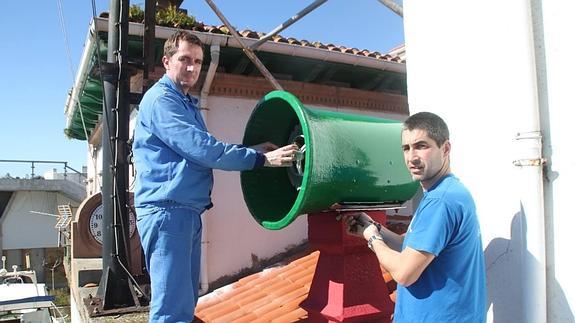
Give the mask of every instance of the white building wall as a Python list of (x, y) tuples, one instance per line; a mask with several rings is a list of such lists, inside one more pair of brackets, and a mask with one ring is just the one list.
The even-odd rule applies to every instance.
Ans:
[[(307, 222), (305, 217), (301, 217), (285, 229), (277, 231), (271, 231), (263, 228), (251, 216), (243, 199), (240, 182), (240, 173), (214, 170), (214, 185), (212, 196), (214, 207), (207, 211), (203, 218), (207, 229), (208, 256), (207, 254), (209, 280), (212, 281), (223, 276), (237, 273), (240, 269), (253, 266), (256, 259), (265, 259), (273, 256), (304, 241), (307, 237)], [(208, 130), (219, 140), (231, 143), (241, 143), (246, 123), (257, 101), (237, 98), (209, 97), (208, 103), (209, 112), (205, 113)]]
[(3, 216), (1, 225), (2, 231), (2, 249), (18, 249), (49, 248), (58, 247), (58, 232), (54, 227), (57, 221), (56, 217), (45, 215), (36, 214), (29, 211), (41, 212), (51, 214), (57, 214), (57, 206), (63, 204), (69, 204), (75, 205), (78, 203), (71, 200), (65, 196), (56, 192), (36, 191), (17, 191), (13, 195)]
[[(86, 191), (88, 197), (96, 193), (101, 191), (102, 173), (102, 150), (100, 146), (91, 153), (89, 151), (87, 154), (87, 168)], [(90, 147), (94, 147), (91, 144)]]
[[(575, 239), (570, 232), (573, 222), (568, 203), (570, 195), (569, 183), (573, 183), (573, 155), (567, 156), (569, 149), (558, 149), (558, 145), (568, 140), (564, 134), (567, 122), (566, 111), (573, 106), (573, 42), (574, 26), (567, 16), (573, 12), (573, 4), (564, 2), (545, 2), (544, 8), (531, 7), (536, 1), (492, 1), (473, 2), (449, 1), (437, 2), (405, 0), (404, 15), (410, 112), (429, 111), (440, 114), (450, 126), (452, 141), (452, 170), (468, 186), (475, 198), (481, 223), (488, 278), (489, 322), (572, 322), (575, 303), (574, 279), (571, 274), (575, 265), (569, 263), (568, 246), (572, 246)], [(536, 188), (535, 182), (525, 182), (530, 177), (525, 173), (537, 168), (513, 166), (513, 161), (521, 157), (520, 145), (515, 136), (530, 130), (536, 120), (530, 112), (544, 106), (549, 106), (549, 121), (543, 110), (542, 131), (545, 151), (552, 162), (550, 173), (551, 182), (544, 182), (547, 194), (545, 222), (543, 212), (537, 212), (536, 199), (526, 194)], [(546, 63), (546, 75), (536, 68)], [(548, 53), (545, 60), (541, 61), (541, 51)], [(545, 225), (547, 225), (547, 248), (545, 248)], [(537, 34), (544, 33), (546, 43)]]

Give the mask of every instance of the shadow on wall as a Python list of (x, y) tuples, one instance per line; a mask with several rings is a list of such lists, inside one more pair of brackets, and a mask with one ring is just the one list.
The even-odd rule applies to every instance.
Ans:
[[(521, 254), (524, 253), (528, 255), (526, 261), (533, 262), (537, 260), (525, 250), (526, 221), (523, 212), (518, 212), (513, 218), (511, 225), (511, 239), (497, 238), (493, 239), (484, 251), (487, 276), (487, 306), (492, 309), (493, 322), (498, 323), (516, 323), (525, 322), (522, 318), (522, 294), (524, 290), (521, 285), (522, 279)], [(575, 323), (575, 319), (569, 308), (568, 302), (559, 283), (555, 279), (552, 272), (547, 273), (552, 276), (548, 281), (551, 285), (546, 288), (553, 291), (554, 295), (553, 301), (558, 303), (554, 304), (554, 308), (562, 309), (560, 314), (561, 318), (556, 322), (569, 323)]]

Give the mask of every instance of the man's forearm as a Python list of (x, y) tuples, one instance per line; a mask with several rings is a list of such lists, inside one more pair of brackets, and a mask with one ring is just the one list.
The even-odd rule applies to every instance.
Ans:
[(380, 224), (376, 222), (372, 222), (377, 228), (378, 231), (383, 240), (388, 247), (395, 251), (400, 252), (401, 252), (402, 247), (404, 239), (404, 235), (399, 235)]
[(403, 235), (399, 235), (385, 227), (381, 226), (379, 229), (379, 232), (387, 246), (395, 251), (400, 252), (402, 248), (404, 237)]

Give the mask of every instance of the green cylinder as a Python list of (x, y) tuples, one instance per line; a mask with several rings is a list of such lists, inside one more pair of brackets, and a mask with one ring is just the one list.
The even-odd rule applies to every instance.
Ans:
[(299, 215), (327, 210), (335, 204), (348, 205), (397, 205), (409, 200), (416, 192), (419, 184), (412, 180), (405, 166), (401, 146), (401, 122), (374, 117), (307, 108), (291, 93), (283, 91), (273, 91), (264, 96), (257, 104), (246, 126), (243, 144), (249, 146), (269, 141), (281, 146), (296, 142), (301, 147), (293, 166), (289, 168), (261, 168), (241, 173), (241, 186), (247, 206), (255, 220), (267, 229), (282, 229), (296, 219)]

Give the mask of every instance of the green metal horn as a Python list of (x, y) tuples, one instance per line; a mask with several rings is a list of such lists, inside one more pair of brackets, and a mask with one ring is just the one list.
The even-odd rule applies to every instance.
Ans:
[(305, 107), (294, 95), (284, 91), (273, 91), (264, 96), (257, 104), (246, 126), (243, 142), (248, 147), (268, 140), (279, 146), (295, 143), (301, 147), (291, 168), (262, 168), (241, 173), (241, 186), (247, 206), (255, 220), (267, 229), (282, 229), (296, 219), (299, 215), (327, 210), (336, 204), (345, 205), (397, 205), (409, 200), (416, 192), (419, 183), (412, 181), (404, 164), (401, 146), (401, 122), (368, 116), (343, 113)]

